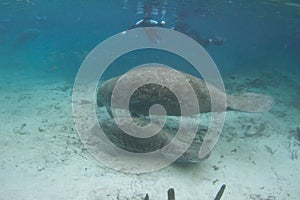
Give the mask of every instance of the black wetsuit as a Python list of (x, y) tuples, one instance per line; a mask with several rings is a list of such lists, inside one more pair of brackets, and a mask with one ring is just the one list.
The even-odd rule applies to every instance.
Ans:
[(210, 38), (205, 38), (201, 37), (199, 33), (193, 29), (185, 23), (177, 23), (175, 27), (173, 29), (179, 32), (183, 33), (187, 35), (196, 41), (201, 45), (204, 47), (206, 47), (212, 43), (212, 39)]

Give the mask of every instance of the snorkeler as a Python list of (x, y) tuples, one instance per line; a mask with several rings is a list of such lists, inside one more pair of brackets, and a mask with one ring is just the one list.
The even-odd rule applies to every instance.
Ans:
[[(142, 19), (137, 22), (132, 26), (127, 29), (128, 30), (135, 28), (150, 27), (164, 27), (165, 25), (165, 21), (163, 20), (157, 21), (159, 20), (154, 20), (152, 17), (153, 10), (153, 6), (150, 0), (149, 2), (145, 2), (145, 3), (142, 9), (143, 11), (143, 19)], [(160, 17), (163, 18), (164, 16)]]
[[(172, 27), (172, 29), (187, 35), (196, 41), (201, 45), (204, 47), (206, 47), (211, 44), (217, 45), (219, 46), (223, 44), (223, 40), (221, 37), (217, 36), (213, 36), (208, 38), (204, 38), (200, 36), (200, 34), (193, 29), (192, 29), (186, 24), (182, 24), (184, 23), (179, 24), (177, 23), (175, 27)], [(128, 28), (128, 30), (135, 28), (150, 27), (164, 27), (165, 25), (165, 21), (161, 21), (159, 22), (155, 20), (153, 20), (149, 18), (144, 18), (144, 19), (139, 21), (134, 25)]]
[[(196, 41), (205, 48), (211, 44), (218, 45), (218, 46), (223, 44), (223, 38), (218, 36), (212, 36), (208, 38), (201, 37), (201, 36), (197, 31), (193, 29), (186, 23), (184, 19), (186, 15), (186, 13), (181, 9), (180, 11), (176, 13), (176, 19), (177, 17), (175, 24), (171, 29), (182, 33), (187, 35)], [(143, 3), (145, 4), (137, 4), (139, 5), (138, 9), (139, 13), (143, 13), (143, 19), (140, 20), (135, 24), (127, 29), (128, 30), (136, 28), (149, 27), (166, 27), (166, 23), (163, 19), (166, 17), (164, 16), (166, 12), (164, 9), (162, 10), (160, 20), (154, 20), (152, 16), (153, 13), (158, 13), (153, 11), (154, 8), (153, 1), (149, 0), (151, 1), (147, 1)]]

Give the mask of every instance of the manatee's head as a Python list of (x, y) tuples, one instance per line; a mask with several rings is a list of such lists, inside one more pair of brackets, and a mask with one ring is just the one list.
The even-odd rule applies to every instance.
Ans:
[(199, 154), (200, 148), (202, 144), (202, 143), (194, 141), (184, 154), (179, 158), (176, 160), (176, 164), (196, 164), (208, 158), (209, 157), (209, 153), (205, 158), (199, 158)]
[(195, 164), (200, 162), (206, 159), (211, 155), (207, 153), (206, 157), (202, 158), (199, 158), (199, 155), (200, 149), (203, 144), (203, 140), (207, 132), (207, 128), (203, 126), (199, 126), (196, 134), (195, 137), (192, 142), (188, 148), (181, 157), (177, 159), (175, 163), (180, 165)]
[(97, 104), (99, 107), (106, 106), (110, 106), (111, 102), (111, 98), (112, 94), (113, 91), (115, 86), (118, 79), (119, 78), (115, 78), (108, 80), (101, 84), (98, 90), (97, 95)]

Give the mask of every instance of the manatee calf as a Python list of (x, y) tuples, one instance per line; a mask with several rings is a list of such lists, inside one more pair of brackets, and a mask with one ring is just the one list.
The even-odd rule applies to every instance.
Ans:
[[(115, 145), (123, 150), (135, 153), (146, 153), (155, 151), (160, 150), (166, 157), (171, 156), (178, 156), (178, 152), (175, 150), (181, 147), (175, 145), (181, 145), (179, 144), (174, 144), (171, 149), (163, 149), (166, 145), (170, 143), (177, 133), (178, 123), (173, 121), (171, 122), (172, 126), (166, 125), (160, 130), (160, 132), (151, 137), (147, 138), (140, 138), (132, 136), (120, 129), (116, 123), (114, 118), (109, 118), (111, 119), (100, 120), (100, 124), (105, 134), (110, 141)], [(202, 126), (198, 126), (197, 134), (196, 135), (188, 149), (175, 161), (178, 163), (183, 163), (181, 164), (190, 163), (197, 163), (204, 159), (199, 158), (198, 154), (207, 130), (208, 129)], [(124, 127), (129, 130), (133, 122), (140, 126), (144, 126), (151, 122), (150, 121), (149, 118), (143, 117), (133, 117), (131, 123), (126, 120), (120, 120), (121, 126)], [(184, 140), (186, 138), (181, 138)], [(188, 133), (188, 127), (187, 130)]]
[[(176, 96), (168, 87), (155, 83), (151, 83), (145, 84), (135, 90), (130, 98), (129, 105), (129, 110), (132, 115), (148, 115), (150, 107), (156, 104), (162, 105), (165, 109), (167, 115), (172, 116), (191, 115), (210, 112), (212, 111), (212, 101), (215, 107), (213, 111), (218, 112), (223, 112), (227, 110), (233, 110), (249, 112), (264, 112), (269, 110), (273, 106), (273, 101), (271, 97), (265, 95), (253, 93), (247, 93), (237, 96), (227, 95), (216, 87), (208, 83), (203, 80), (189, 74), (175, 70), (183, 76), (186, 81), (180, 81), (183, 80), (176, 76), (170, 75), (169, 70), (165, 67), (155, 66), (153, 67), (146, 67), (134, 69), (130, 71), (134, 78), (132, 79), (126, 79), (122, 83), (126, 88), (130, 88), (136, 84), (136, 82), (142, 82), (149, 79), (149, 73), (160, 78), (162, 80), (168, 80), (179, 91), (186, 91), (186, 82), (188, 82), (194, 91), (197, 99), (200, 110), (191, 109), (183, 114), (180, 109), (180, 104)], [(112, 114), (111, 103), (113, 91), (116, 85), (123, 76), (118, 76), (103, 83), (100, 87), (97, 94), (97, 102), (98, 106), (105, 106), (110, 114)], [(191, 95), (185, 94), (181, 103), (183, 102), (187, 103), (191, 101)], [(118, 108), (122, 109), (126, 108), (125, 102), (120, 102)], [(128, 91), (123, 90), (116, 99), (121, 99), (120, 97)]]

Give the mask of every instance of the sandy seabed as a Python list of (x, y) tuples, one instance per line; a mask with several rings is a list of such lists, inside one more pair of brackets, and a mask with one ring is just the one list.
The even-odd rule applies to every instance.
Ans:
[(0, 199), (20, 199), (24, 200), (41, 199), (52, 199), (121, 200), (142, 200), (148, 192), (150, 199), (167, 199), (167, 191), (170, 187), (175, 189), (176, 199), (182, 200), (213, 199), (223, 183), (227, 186), (222, 199), (235, 200), (243, 199), (258, 200), (268, 200), (299, 199), (300, 193), (300, 106), (299, 102), (300, 94), (300, 85), (295, 73), (286, 73), (277, 71), (269, 72), (265, 72), (245, 74), (238, 73), (232, 75), (225, 80), (225, 85), (228, 93), (237, 93), (249, 91), (267, 94), (273, 96), (275, 104), (271, 111), (264, 113), (254, 113), (228, 112), (223, 132), (210, 157), (199, 164), (184, 166), (173, 164), (161, 170), (145, 174), (127, 174), (103, 167), (99, 162), (90, 155), (83, 145), (76, 131), (72, 116), (72, 84), (62, 81), (55, 81), (42, 77), (30, 78), (19, 74), (15, 75), (2, 73), (0, 88), (1, 105), (0, 110), (1, 125), (0, 134)]

